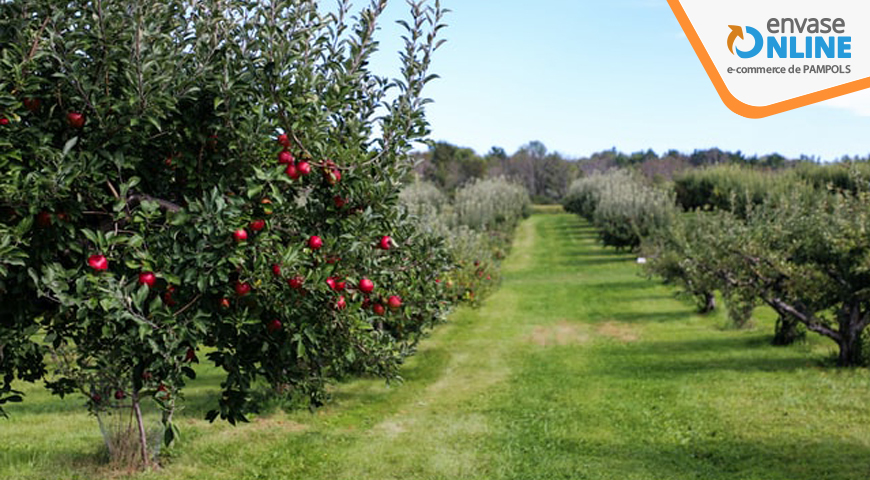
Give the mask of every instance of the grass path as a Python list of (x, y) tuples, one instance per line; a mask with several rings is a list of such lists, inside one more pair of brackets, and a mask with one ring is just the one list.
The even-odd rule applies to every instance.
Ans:
[[(598, 246), (592, 227), (567, 214), (538, 214), (521, 224), (511, 256), (504, 262), (504, 285), (477, 310), (460, 309), (421, 348), (404, 370), (405, 383), (388, 387), (376, 380), (360, 380), (338, 387), (333, 403), (316, 413), (300, 412), (272, 415), (237, 428), (200, 421), (218, 376), (205, 369), (190, 394), (189, 409), (182, 414), (183, 443), (174, 449), (164, 470), (137, 475), (141, 479), (603, 479), (865, 479), (870, 477), (870, 416), (866, 407), (870, 384), (866, 370), (839, 370), (822, 366), (832, 347), (819, 338), (786, 349), (769, 346), (772, 317), (761, 311), (755, 330), (734, 331), (721, 316), (700, 317), (674, 298), (671, 290), (641, 277), (633, 258)], [(0, 478), (91, 478), (87, 471), (96, 468), (98, 434), (93, 420), (78, 412), (77, 401), (60, 402), (34, 390), (10, 422), (0, 422)]]

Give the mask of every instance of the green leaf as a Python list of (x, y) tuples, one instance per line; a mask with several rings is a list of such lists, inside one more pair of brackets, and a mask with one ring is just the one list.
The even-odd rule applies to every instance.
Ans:
[(62, 151), (62, 157), (66, 157), (67, 155), (76, 145), (78, 143), (79, 137), (76, 136), (68, 140), (65, 144)]

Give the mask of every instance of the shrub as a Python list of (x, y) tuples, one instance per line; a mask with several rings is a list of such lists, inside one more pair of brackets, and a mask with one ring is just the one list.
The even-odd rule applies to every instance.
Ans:
[(418, 182), (405, 187), (400, 196), (405, 209), (414, 214), (419, 229), (443, 240), (448, 249), (452, 261), (451, 268), (443, 272), (438, 280), (450, 300), (478, 303), (499, 283), (499, 263), (506, 255), (517, 223), (531, 212), (526, 189), (500, 178), (479, 181), (457, 190), (455, 203), (449, 202), (446, 196), (429, 182)]
[(529, 216), (531, 212), (531, 202), (527, 191), (523, 186), (512, 183), (503, 178), (492, 178), (478, 180), (457, 190), (455, 195), (454, 206), (457, 223), (478, 230), (494, 230), (511, 231), (521, 219)]
[(685, 211), (715, 209), (733, 212), (739, 216), (744, 217), (749, 209), (762, 203), (773, 194), (787, 190), (793, 182), (792, 174), (786, 172), (766, 170), (736, 165), (725, 165), (703, 169), (690, 170), (674, 179), (674, 190), (677, 202)]
[(597, 174), (574, 181), (565, 200), (565, 208), (592, 221), (597, 228), (604, 244), (620, 248), (638, 248), (642, 239), (655, 229), (662, 228), (668, 225), (675, 214), (675, 209), (672, 196), (668, 192), (648, 185), (630, 173), (624, 170), (616, 170), (603, 174)]
[(824, 165), (812, 164), (802, 164), (795, 168), (794, 173), (796, 177), (817, 189), (854, 193), (870, 190), (870, 163), (864, 162), (849, 162)]

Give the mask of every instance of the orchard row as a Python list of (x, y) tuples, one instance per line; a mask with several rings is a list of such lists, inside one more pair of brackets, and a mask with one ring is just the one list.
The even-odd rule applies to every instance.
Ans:
[(845, 366), (867, 364), (868, 352), (862, 352), (864, 332), (870, 321), (870, 297), (866, 294), (870, 277), (870, 185), (867, 164), (804, 165), (778, 172), (732, 166), (690, 171), (676, 178), (673, 185), (650, 185), (634, 173), (618, 170), (585, 178), (573, 183), (564, 207), (587, 218), (599, 228), (604, 244), (637, 249), (645, 259), (648, 272), (676, 285), (697, 302), (700, 311), (707, 312), (715, 308), (717, 292), (724, 298), (729, 315), (738, 326), (747, 325), (756, 307), (765, 305), (780, 315), (773, 341), (780, 346), (792, 343), (808, 330), (832, 339), (839, 349), (837, 364)]

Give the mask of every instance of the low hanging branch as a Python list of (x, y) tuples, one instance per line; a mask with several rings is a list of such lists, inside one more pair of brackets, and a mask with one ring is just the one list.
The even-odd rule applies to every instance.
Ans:
[(132, 194), (127, 197), (128, 206), (135, 207), (146, 201), (156, 203), (163, 209), (170, 212), (178, 212), (182, 210), (181, 206), (172, 202), (158, 198), (145, 194)]

